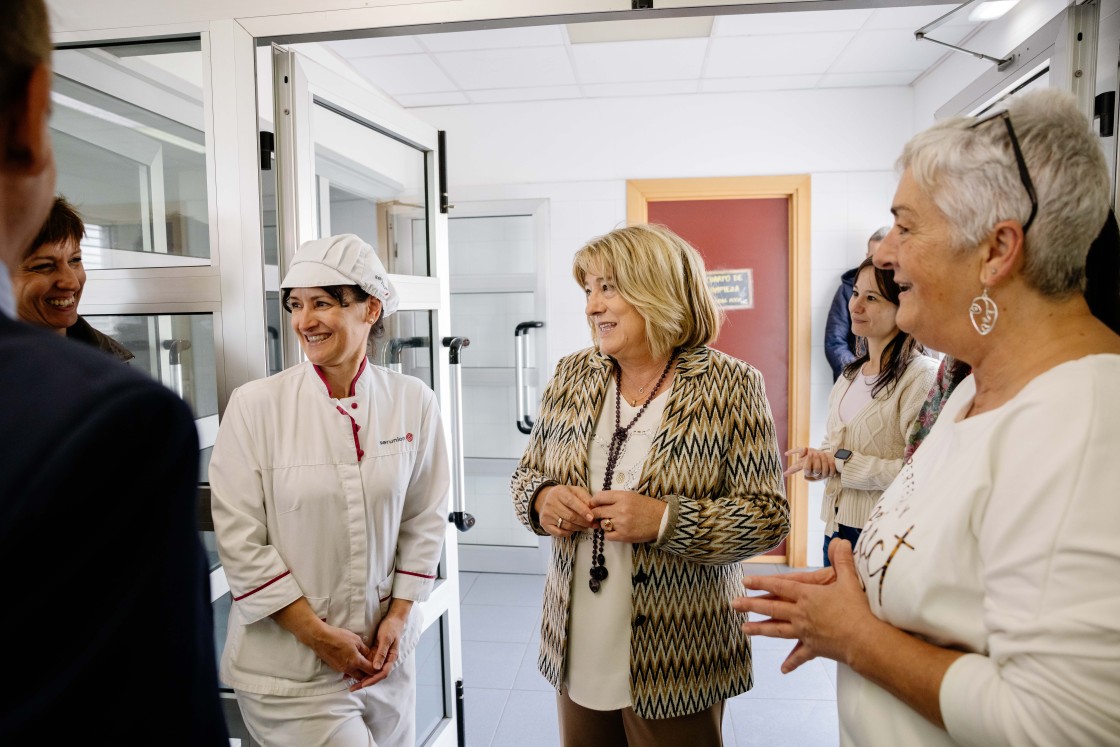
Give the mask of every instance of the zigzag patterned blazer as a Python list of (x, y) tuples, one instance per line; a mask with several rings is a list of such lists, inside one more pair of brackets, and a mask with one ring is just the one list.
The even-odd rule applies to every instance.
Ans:
[[(774, 426), (761, 374), (749, 364), (704, 346), (683, 352), (678, 358), (675, 380), (639, 482), (638, 492), (667, 502), (670, 517), (660, 542), (633, 544), (630, 673), (632, 708), (642, 718), (669, 718), (694, 713), (753, 687), (750, 640), (739, 628), (745, 618), (730, 608), (731, 597), (743, 595), (741, 561), (776, 547), (789, 532), (789, 513)], [(510, 483), (518, 519), (538, 535), (546, 534), (531, 511), (532, 499), (540, 488), (557, 483), (588, 487), (588, 450), (613, 370), (613, 360), (592, 348), (562, 358), (546, 389), (529, 444)], [(544, 592), (539, 669), (558, 690), (563, 688), (571, 585), (578, 535), (553, 539), (552, 557)]]

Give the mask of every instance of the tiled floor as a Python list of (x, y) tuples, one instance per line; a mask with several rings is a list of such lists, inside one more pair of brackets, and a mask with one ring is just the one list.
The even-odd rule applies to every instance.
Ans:
[[(461, 573), (461, 601), (467, 747), (550, 747), (559, 745), (554, 691), (535, 668), (539, 643), (539, 619), (544, 575)], [(755, 688), (728, 701), (724, 721), (724, 747), (833, 747), (838, 744), (834, 662), (817, 659), (784, 676), (778, 667), (793, 644), (786, 641), (759, 637), (754, 639)], [(786, 570), (782, 565), (751, 564), (751, 573), (780, 572)]]

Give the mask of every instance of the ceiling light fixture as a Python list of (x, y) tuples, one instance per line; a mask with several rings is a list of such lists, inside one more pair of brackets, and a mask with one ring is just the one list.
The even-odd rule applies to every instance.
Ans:
[(986, 0), (975, 7), (969, 14), (968, 19), (975, 22), (987, 22), (1001, 17), (1017, 4), (1020, 0)]
[[(996, 63), (998, 71), (1006, 69), (1015, 59), (1014, 55), (1004, 58), (998, 58), (969, 50), (929, 37), (928, 32), (944, 23), (949, 17), (970, 6), (976, 4), (979, 0), (967, 0), (964, 3), (914, 32), (916, 40), (920, 41), (924, 40), (945, 46), (955, 50), (964, 52), (977, 58), (986, 60)], [(1016, 4), (1019, 0), (987, 0), (976, 7), (969, 16), (969, 20), (977, 21), (984, 20), (989, 20), (1000, 17)], [(1001, 6), (996, 14), (997, 8), (993, 6)]]
[(693, 16), (689, 17), (659, 18), (651, 19), (574, 23), (566, 25), (569, 41), (573, 44), (630, 41), (642, 41), (687, 38), (709, 38), (713, 24), (713, 16)]

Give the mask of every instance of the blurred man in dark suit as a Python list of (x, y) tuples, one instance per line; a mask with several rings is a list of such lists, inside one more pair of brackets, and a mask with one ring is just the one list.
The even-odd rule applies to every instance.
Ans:
[(16, 320), (9, 272), (19, 265), (50, 209), (55, 187), (55, 169), (48, 125), (51, 95), (49, 22), (44, 0), (5, 0), (0, 37), (0, 280), (0, 476), (0, 567), (5, 568), (5, 611), (0, 622), (8, 694), (0, 702), (0, 744), (179, 744), (229, 747), (219, 699), (207, 568), (197, 524), (198, 441), (190, 409), (165, 386), (94, 349)]
[[(833, 373), (834, 382), (838, 379), (844, 368), (862, 353), (856, 350), (856, 337), (851, 330), (851, 318), (848, 305), (852, 295), (857, 272), (857, 267), (844, 272), (841, 277), (841, 282), (834, 295), (826, 322), (824, 340), (825, 354)], [(869, 237), (865, 257), (872, 257), (876, 249), (890, 230), (890, 226), (882, 226)]]

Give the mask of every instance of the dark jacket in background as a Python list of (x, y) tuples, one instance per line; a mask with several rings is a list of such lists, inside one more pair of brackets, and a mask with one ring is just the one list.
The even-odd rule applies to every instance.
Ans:
[(197, 520), (199, 446), (192, 414), (186, 404), (167, 387), (93, 349), (0, 314), (0, 431), (5, 435), (0, 456), (0, 566), (5, 569), (6, 614), (0, 617), (0, 635), (12, 686), (0, 705), (0, 745), (80, 744), (92, 739), (115, 745), (160, 743), (228, 747), (228, 736), (219, 698), (208, 569)]
[(824, 346), (826, 357), (832, 369), (834, 382), (838, 379), (844, 367), (856, 358), (856, 338), (851, 331), (851, 320), (848, 304), (853, 293), (857, 270), (854, 268), (842, 273), (840, 285), (835, 294), (826, 320)]
[(75, 323), (66, 329), (66, 338), (76, 340), (94, 346), (124, 362), (131, 360), (136, 357), (133, 353), (115, 340), (101, 332), (88, 323), (83, 317), (79, 316)]

